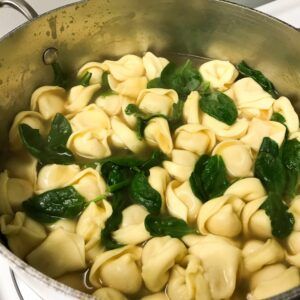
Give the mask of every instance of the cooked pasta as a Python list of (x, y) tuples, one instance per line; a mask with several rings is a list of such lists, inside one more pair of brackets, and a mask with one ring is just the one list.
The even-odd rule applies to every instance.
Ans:
[(75, 287), (86, 292), (84, 283), (95, 299), (112, 300), (140, 299), (145, 300), (177, 300), (266, 299), (300, 285), (300, 140), (299, 119), (290, 99), (278, 94), (274, 86), (262, 73), (249, 67), (244, 61), (235, 66), (228, 61), (212, 60), (196, 67), (189, 61), (180, 66), (147, 51), (143, 56), (127, 54), (119, 59), (88, 62), (81, 67), (73, 84), (59, 84), (40, 87), (32, 93), (30, 110), (19, 112), (15, 117), (9, 132), (8, 152), (0, 175), (0, 232), (12, 252), (38, 270), (62, 282), (81, 282), (84, 272), (85, 282)]

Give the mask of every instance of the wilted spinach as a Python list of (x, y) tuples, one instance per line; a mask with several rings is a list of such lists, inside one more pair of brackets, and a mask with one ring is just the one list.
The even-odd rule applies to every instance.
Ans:
[(286, 120), (283, 115), (277, 112), (274, 112), (271, 117), (271, 121), (273, 121), (281, 123), (281, 124), (285, 125)]
[(63, 71), (59, 63), (57, 62), (53, 62), (51, 65), (53, 70), (54, 76), (54, 85), (56, 85), (65, 88), (68, 86), (69, 81), (67, 76)]
[(229, 184), (226, 173), (226, 168), (222, 157), (217, 155), (210, 157), (207, 155), (202, 155), (197, 162), (191, 175), (189, 179), (190, 184), (193, 192), (203, 203), (213, 198), (223, 195), (224, 191), (228, 188)]
[(97, 94), (98, 95), (105, 97), (111, 95), (116, 93), (111, 89), (108, 81), (108, 77), (109, 73), (107, 72), (103, 72), (102, 77), (101, 83), (101, 87)]
[(285, 190), (284, 192), (287, 199), (291, 199), (296, 195), (297, 189), (299, 185), (300, 175), (300, 142), (296, 139), (291, 139), (293, 140), (289, 140), (285, 141), (282, 147), (282, 161), (285, 168), (286, 174), (286, 185)]
[(77, 217), (81, 212), (85, 206), (85, 200), (83, 196), (78, 193), (74, 187), (70, 186), (62, 188), (51, 190), (39, 195), (31, 197), (31, 198), (25, 201), (22, 205), (26, 214), (35, 220), (42, 223), (52, 223), (62, 218), (69, 218), (71, 219)]
[[(268, 197), (261, 207), (265, 210), (271, 221), (273, 237), (283, 238), (289, 235), (293, 229), (294, 223), (295, 221), (293, 215), (287, 211), (288, 209), (287, 205), (283, 201), (283, 197), (285, 190), (287, 181), (286, 180), (286, 172), (285, 165), (290, 166), (295, 164), (289, 165), (288, 161), (282, 160), (280, 154), (279, 148), (276, 142), (266, 136), (262, 143), (256, 160), (254, 173), (256, 177), (260, 179), (268, 193)], [(290, 151), (286, 151), (286, 155), (293, 155)]]
[(160, 194), (154, 189), (151, 187), (146, 176), (143, 172), (139, 172), (134, 176), (130, 186), (129, 191), (130, 197), (134, 203), (140, 204), (144, 206), (150, 213), (159, 213), (161, 208), (162, 202)]
[(170, 216), (166, 216), (149, 214), (145, 219), (144, 223), (146, 229), (151, 235), (155, 237), (166, 236), (168, 235), (175, 238), (180, 238), (185, 235), (195, 233), (195, 230), (187, 225), (187, 223), (180, 219)]
[(178, 93), (180, 100), (185, 100), (190, 93), (190, 92), (198, 89), (202, 81), (202, 78), (198, 70), (194, 68), (191, 61), (187, 60), (185, 64), (181, 66), (177, 66), (176, 64), (171, 62), (162, 70), (160, 78), (156, 78), (152, 80), (148, 83), (147, 88), (163, 88), (174, 89)]
[(89, 86), (91, 77), (92, 77), (92, 73), (88, 72), (86, 72), (82, 77), (79, 82), (79, 84), (85, 87)]
[(51, 125), (50, 131), (46, 140), (40, 135), (39, 130), (31, 128), (28, 124), (19, 124), (19, 130), (20, 136), (23, 143), (27, 150), (43, 164), (49, 164), (53, 163), (62, 164), (72, 164), (75, 160), (73, 155), (71, 151), (66, 148), (66, 144), (69, 137), (72, 133), (72, 130), (70, 124), (64, 116), (57, 113)]
[(238, 113), (237, 109), (232, 99), (226, 95), (220, 92), (210, 92), (212, 93), (203, 94), (201, 99), (200, 102), (200, 107), (202, 111), (213, 117), (218, 120), (227, 124), (227, 125), (231, 125), (235, 123), (236, 119), (237, 119)]
[(279, 97), (279, 93), (278, 92), (271, 81), (265, 77), (261, 71), (253, 69), (249, 66), (248, 66), (244, 60), (237, 65), (237, 68), (241, 75), (245, 77), (250, 77), (254, 80), (267, 92), (274, 98), (278, 98)]

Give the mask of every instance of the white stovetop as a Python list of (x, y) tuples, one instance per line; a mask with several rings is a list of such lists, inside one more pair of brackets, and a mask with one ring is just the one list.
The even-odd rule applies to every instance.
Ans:
[[(7, 263), (0, 256), (0, 300), (44, 300), (33, 292), (23, 283), (16, 277), (16, 280), (21, 292), (23, 298), (20, 298), (17, 293)], [(285, 22), (289, 23), (298, 28), (300, 28), (300, 0), (276, 0), (259, 7), (258, 9), (285, 21)], [(26, 21), (24, 17), (10, 8), (5, 7), (0, 9), (0, 37), (16, 27)], [(31, 4), (38, 13), (40, 14), (57, 7), (71, 3), (78, 2), (75, 0), (28, 0), (27, 2)], [(234, 2), (244, 3), (251, 3), (253, 7), (253, 3), (265, 3), (268, 1), (258, 0), (237, 0)], [(43, 299), (48, 300), (50, 299)]]

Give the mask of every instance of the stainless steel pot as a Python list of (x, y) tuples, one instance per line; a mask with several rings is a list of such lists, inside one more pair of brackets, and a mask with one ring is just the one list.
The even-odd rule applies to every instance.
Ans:
[[(142, 53), (148, 49), (167, 56), (182, 55), (197, 56), (209, 58), (226, 59), (236, 63), (245, 58), (251, 66), (261, 70), (272, 79), (279, 91), (291, 99), (298, 112), (300, 112), (300, 33), (294, 28), (276, 19), (251, 9), (223, 1), (217, 0), (153, 0), (149, 1), (131, 0), (89, 0), (70, 5), (38, 17), (34, 11), (22, 0), (0, 0), (0, 7), (6, 4), (14, 6), (32, 20), (0, 40), (0, 150), (6, 147), (8, 129), (16, 113), (27, 108), (32, 91), (39, 86), (51, 83), (52, 78), (51, 69), (43, 64), (42, 55), (47, 48), (54, 47), (59, 50), (59, 56), (64, 68), (70, 72), (74, 71), (84, 63), (91, 60), (100, 60), (106, 57), (116, 57), (129, 53)], [(18, 258), (0, 243), (0, 254), (8, 260), (12, 268), (39, 294), (46, 299), (91, 299), (93, 298), (63, 285), (37, 271)], [(300, 296), (300, 287), (278, 296), (275, 299), (295, 299)]]

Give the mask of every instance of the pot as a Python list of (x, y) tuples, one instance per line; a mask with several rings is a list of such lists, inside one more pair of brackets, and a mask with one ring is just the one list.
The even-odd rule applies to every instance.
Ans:
[[(300, 33), (294, 28), (272, 17), (248, 8), (220, 0), (156, 0), (148, 1), (132, 0), (128, 1), (118, 0), (96, 0), (82, 1), (53, 11), (38, 17), (34, 10), (22, 0), (0, 0), (0, 7), (5, 4), (14, 6), (26, 15), (28, 19), (34, 19), (0, 39), (0, 151), (5, 151), (8, 130), (14, 116), (20, 111), (28, 108), (30, 96), (35, 88), (52, 82), (52, 70), (44, 64), (42, 57), (45, 50), (53, 46), (59, 53), (59, 59), (64, 69), (71, 74), (87, 61), (98, 60), (109, 57), (118, 57), (127, 53), (140, 54), (147, 50), (169, 57), (179, 59), (183, 56), (187, 56), (198, 61), (204, 58), (213, 58), (227, 60), (236, 63), (244, 59), (253, 67), (260, 70), (273, 81), (279, 92), (290, 98), (299, 113), (300, 111)], [(64, 285), (40, 273), (18, 258), (0, 243), (0, 255), (6, 258), (14, 271), (44, 299), (94, 299), (89, 296)], [(300, 296), (300, 287), (290, 291), (273, 299), (295, 299)]]

